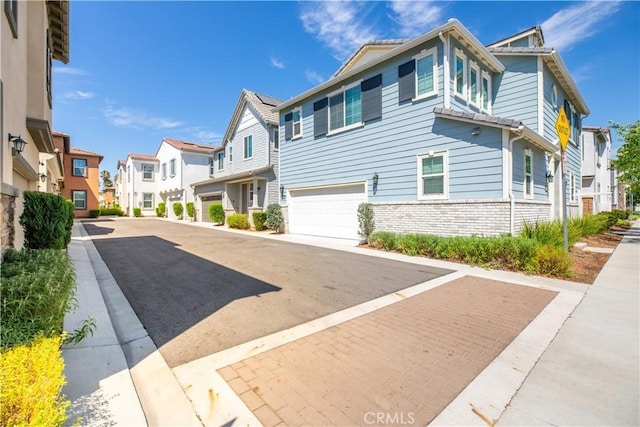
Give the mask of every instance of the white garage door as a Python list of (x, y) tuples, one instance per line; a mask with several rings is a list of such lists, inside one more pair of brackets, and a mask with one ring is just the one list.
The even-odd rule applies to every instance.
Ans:
[(289, 228), (291, 233), (343, 238), (358, 239), (358, 232), (357, 209), (359, 204), (366, 201), (365, 184), (359, 184), (316, 188), (300, 190), (291, 190), (288, 210), (289, 214)]

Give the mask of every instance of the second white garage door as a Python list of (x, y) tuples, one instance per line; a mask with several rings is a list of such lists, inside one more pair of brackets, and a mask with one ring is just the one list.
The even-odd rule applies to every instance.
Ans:
[(295, 190), (291, 190), (288, 209), (289, 215), (289, 229), (290, 233), (342, 238), (359, 239), (358, 232), (357, 209), (359, 204), (366, 201), (365, 184), (356, 184)]

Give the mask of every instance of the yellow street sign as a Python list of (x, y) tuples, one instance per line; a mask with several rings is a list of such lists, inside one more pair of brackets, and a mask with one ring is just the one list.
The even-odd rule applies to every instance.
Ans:
[(559, 138), (561, 150), (565, 152), (567, 145), (570, 135), (570, 126), (564, 108), (560, 108), (559, 114), (555, 123), (555, 127)]

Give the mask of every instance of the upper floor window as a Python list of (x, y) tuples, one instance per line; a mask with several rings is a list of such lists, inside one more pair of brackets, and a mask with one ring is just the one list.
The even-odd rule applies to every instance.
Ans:
[(481, 89), (482, 109), (489, 113), (491, 112), (492, 94), (490, 74), (482, 70), (482, 85)]
[(14, 38), (18, 38), (18, 0), (4, 0), (4, 7), (5, 13), (7, 17), (12, 34)]
[(360, 124), (361, 122), (361, 89), (359, 81), (357, 84), (333, 94), (329, 96), (329, 132), (334, 131), (342, 128)]
[(416, 98), (419, 98), (433, 95), (437, 93), (437, 71), (436, 48), (432, 48), (421, 54), (415, 57), (416, 77)]
[(176, 159), (171, 159), (169, 163), (169, 171), (170, 177), (172, 177), (176, 175)]
[(130, 166), (129, 164), (127, 167), (127, 181), (130, 181), (131, 177), (131, 173)]
[(418, 172), (418, 199), (441, 198), (446, 198), (448, 194), (447, 187), (447, 152), (441, 152), (439, 153), (431, 153), (418, 156), (417, 160)]
[(480, 88), (480, 71), (478, 66), (476, 62), (471, 62), (469, 68), (470, 68), (469, 77), (469, 100), (472, 105), (480, 106), (481, 93)]
[(162, 180), (165, 180), (167, 176), (167, 167), (166, 163), (162, 163), (161, 168), (161, 176)]
[(279, 131), (278, 129), (274, 129), (273, 132), (273, 141), (274, 149), (278, 150), (279, 148)]
[(248, 159), (253, 157), (253, 152), (252, 135), (250, 135), (244, 138), (244, 159)]
[(87, 175), (87, 160), (85, 159), (73, 159), (73, 170), (72, 174), (73, 176), (77, 176), (86, 177)]
[(153, 179), (154, 166), (151, 164), (143, 164), (142, 166), (143, 176), (143, 180), (148, 181), (152, 181)]
[(214, 169), (215, 159), (216, 158), (213, 157), (209, 158), (209, 176), (212, 177), (214, 176)]
[(524, 152), (524, 198), (533, 198), (533, 181), (532, 166), (533, 168), (532, 161), (532, 153), (530, 149), (525, 149)]
[(295, 110), (294, 110), (292, 114), (293, 132), (293, 138), (297, 137), (302, 136), (302, 120), (301, 109), (299, 108)]
[(224, 160), (225, 156), (224, 155), (224, 151), (217, 153), (217, 168), (219, 171), (224, 169)]
[(454, 80), (455, 94), (464, 98), (467, 84), (466, 79), (467, 72), (466, 71), (466, 56), (458, 49), (456, 49), (455, 58), (455, 76)]
[(230, 146), (228, 148), (228, 158), (230, 164), (233, 160), (233, 148), (234, 147)]

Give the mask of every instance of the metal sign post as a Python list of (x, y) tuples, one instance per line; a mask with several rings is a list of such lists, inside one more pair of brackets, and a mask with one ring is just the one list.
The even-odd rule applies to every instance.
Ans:
[(567, 196), (567, 174), (568, 170), (566, 150), (570, 134), (570, 127), (564, 108), (561, 107), (556, 121), (555, 126), (559, 139), (561, 151), (562, 163), (561, 172), (562, 170), (562, 195), (563, 217), (564, 250), (567, 254), (569, 250), (568, 245), (568, 219)]

